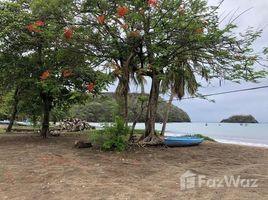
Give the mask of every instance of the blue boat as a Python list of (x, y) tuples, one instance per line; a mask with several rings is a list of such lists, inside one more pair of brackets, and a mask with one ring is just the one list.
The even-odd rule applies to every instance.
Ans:
[(165, 145), (174, 147), (185, 146), (193, 146), (198, 145), (203, 142), (203, 140), (205, 139), (194, 136), (177, 136), (179, 137), (172, 136), (169, 136), (165, 137), (164, 141)]

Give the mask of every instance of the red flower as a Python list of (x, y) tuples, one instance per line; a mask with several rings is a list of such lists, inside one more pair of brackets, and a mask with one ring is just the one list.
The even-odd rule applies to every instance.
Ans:
[(49, 77), (49, 73), (50, 74), (48, 70), (45, 71), (45, 73), (44, 71), (40, 77), (41, 80), (45, 80)]
[(94, 84), (93, 83), (89, 83), (87, 86), (87, 90), (90, 92), (92, 92), (94, 89)]
[(64, 36), (67, 40), (68, 39), (72, 38), (73, 34), (73, 29), (71, 28), (65, 28), (64, 31)]
[(39, 20), (35, 22), (35, 25), (39, 27), (45, 26), (45, 22), (41, 20)]
[(99, 24), (103, 25), (105, 22), (105, 16), (103, 15), (99, 16), (97, 16), (97, 20)]
[(39, 32), (41, 31), (37, 29), (35, 25), (31, 24), (30, 23), (27, 27), (28, 31), (31, 32)]
[(148, 5), (151, 6), (156, 6), (157, 4), (157, 0), (148, 0)]
[(128, 12), (128, 8), (125, 6), (119, 6), (117, 9), (117, 14), (121, 17), (125, 16)]

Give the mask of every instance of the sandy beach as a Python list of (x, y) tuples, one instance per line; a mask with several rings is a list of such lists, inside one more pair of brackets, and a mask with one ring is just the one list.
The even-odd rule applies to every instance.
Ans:
[[(193, 147), (171, 148), (140, 148), (132, 147), (126, 152), (121, 153), (109, 152), (102, 152), (96, 149), (74, 149), (73, 144), (76, 139), (87, 138), (81, 134), (70, 134), (55, 138), (41, 139), (38, 135), (14, 134), (9, 135), (1, 134), (0, 139), (0, 199), (7, 199), (26, 200), (37, 199), (41, 200), (104, 199), (206, 199), (228, 199), (232, 200), (251, 199), (268, 199), (268, 149), (206, 142), (199, 146)], [(205, 184), (201, 184), (201, 187), (182, 189), (181, 176), (187, 171), (196, 175), (203, 176), (202, 181), (220, 179), (233, 176), (249, 180), (257, 179), (257, 187), (227, 186), (219, 187), (209, 187)]]

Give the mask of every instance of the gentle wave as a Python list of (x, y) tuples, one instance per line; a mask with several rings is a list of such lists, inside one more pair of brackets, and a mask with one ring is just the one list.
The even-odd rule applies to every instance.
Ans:
[(248, 146), (261, 147), (268, 148), (268, 145), (264, 144), (256, 143), (250, 143), (238, 141), (228, 140), (218, 139), (214, 139), (218, 142), (228, 144), (235, 144), (239, 145)]
[[(235, 144), (239, 145), (248, 146), (261, 147), (268, 148), (268, 145), (266, 144), (257, 143), (253, 143), (241, 141), (239, 139), (241, 138), (237, 138), (237, 140), (234, 139), (236, 138), (232, 138), (233, 140), (222, 139), (212, 138), (215, 140), (220, 143), (229, 144)], [(189, 133), (185, 133), (179, 132), (181, 133), (176, 133), (172, 131), (167, 131), (169, 132), (165, 132), (165, 136), (180, 136), (189, 135)]]

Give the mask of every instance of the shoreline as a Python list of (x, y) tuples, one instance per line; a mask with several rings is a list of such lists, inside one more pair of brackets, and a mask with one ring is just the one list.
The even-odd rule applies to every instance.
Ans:
[(267, 144), (254, 143), (250, 143), (239, 141), (230, 140), (220, 139), (215, 139), (215, 141), (219, 142), (217, 143), (226, 144), (237, 145), (251, 147), (253, 147), (266, 148), (267, 150), (268, 146)]
[[(239, 141), (230, 139), (220, 139), (209, 136), (209, 137), (213, 139), (217, 142), (223, 144), (228, 144), (244, 146), (252, 147), (267, 148), (268, 148), (268, 144), (258, 143), (252, 143), (243, 141)], [(184, 136), (185, 134), (188, 135), (185, 133), (180, 134), (171, 132), (164, 132), (166, 133), (165, 136)], [(203, 134), (204, 136), (208, 136), (209, 135)]]
[[(245, 146), (253, 147), (268, 148), (268, 141), (265, 143), (263, 143), (259, 141), (253, 142), (249, 141), (249, 139), (245, 138), (246, 139), (240, 138), (232, 138), (220, 137), (214, 136), (210, 134), (206, 134), (205, 132), (203, 133), (199, 133), (201, 134), (209, 137), (220, 143), (225, 144), (231, 144)], [(165, 133), (165, 136), (180, 136), (187, 135), (191, 135), (193, 134), (189, 132), (175, 131), (171, 131), (167, 130)], [(90, 124), (94, 126), (98, 129), (101, 129), (103, 123), (89, 122)], [(7, 126), (5, 125), (0, 124), (0, 128), (4, 128)], [(137, 126), (136, 129), (144, 129), (141, 127)], [(0, 132), (2, 134), (4, 134), (4, 132)], [(169, 123), (167, 124), (171, 124), (173, 123)], [(195, 134), (194, 132), (193, 136)], [(142, 124), (141, 122), (140, 124)]]

